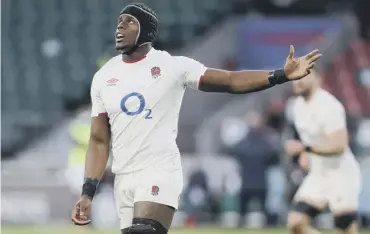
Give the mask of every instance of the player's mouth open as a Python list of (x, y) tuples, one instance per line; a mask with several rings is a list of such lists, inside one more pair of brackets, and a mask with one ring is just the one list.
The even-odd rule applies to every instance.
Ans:
[(120, 33), (116, 33), (116, 42), (120, 42), (124, 40), (125, 36), (124, 34)]

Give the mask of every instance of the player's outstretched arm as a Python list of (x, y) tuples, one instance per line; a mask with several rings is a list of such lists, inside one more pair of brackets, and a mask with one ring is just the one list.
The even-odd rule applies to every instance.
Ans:
[(199, 89), (206, 92), (225, 92), (235, 94), (242, 94), (259, 91), (272, 87), (275, 85), (284, 83), (288, 81), (300, 79), (308, 75), (316, 62), (322, 55), (318, 50), (314, 50), (306, 55), (299, 58), (294, 58), (294, 47), (290, 46), (290, 51), (283, 69), (271, 71), (253, 71), (249, 70), (237, 71), (230, 71), (215, 69), (207, 69), (199, 84)]

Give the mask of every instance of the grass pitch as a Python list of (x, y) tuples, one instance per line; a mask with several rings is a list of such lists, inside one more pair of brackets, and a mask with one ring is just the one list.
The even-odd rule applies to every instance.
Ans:
[[(83, 227), (65, 227), (61, 228), (33, 227), (2, 226), (1, 230), (1, 234), (25, 234), (23, 233), (32, 234), (112, 234), (116, 233), (118, 234), (121, 232), (117, 229), (101, 230), (97, 230), (89, 228)], [(288, 234), (287, 230), (283, 229), (225, 229), (214, 227), (210, 228), (205, 228), (183, 229), (184, 228), (178, 229), (177, 228), (169, 230), (169, 234), (231, 234), (251, 234), (249, 233), (258, 234)], [(363, 234), (370, 234), (370, 230), (362, 230), (358, 233)], [(329, 234), (334, 233), (333, 231), (323, 231), (324, 234)]]

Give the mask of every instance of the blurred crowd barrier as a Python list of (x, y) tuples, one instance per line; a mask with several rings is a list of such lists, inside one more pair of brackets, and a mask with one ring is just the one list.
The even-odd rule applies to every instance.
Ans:
[[(173, 223), (176, 226), (188, 227), (206, 224), (216, 224), (225, 227), (235, 227), (240, 226), (252, 228), (262, 228), (268, 226), (284, 226), (290, 203), (288, 188), (288, 172), (282, 165), (274, 164), (267, 167), (263, 172), (266, 176), (262, 184), (247, 184), (250, 179), (243, 176), (242, 165), (235, 159), (227, 155), (183, 155), (182, 159), (183, 163), (185, 185), (181, 200), (181, 204)], [(37, 171), (37, 173), (31, 168), (23, 168), (21, 173), (7, 170), (3, 174), (2, 197), (2, 225), (70, 225), (70, 210), (78, 196), (80, 191), (76, 189), (76, 182), (80, 187), (81, 183), (71, 180), (63, 170)], [(93, 213), (93, 225), (98, 228), (116, 227), (118, 223), (118, 218), (116, 214), (113, 195), (113, 179), (105, 181), (101, 184), (99, 194), (94, 198)], [(364, 181), (360, 204), (360, 215), (370, 217), (370, 184)], [(360, 159), (362, 173), (365, 179), (370, 175), (370, 162), (369, 158)], [(318, 217), (318, 222), (321, 227), (332, 227), (332, 221), (329, 216), (325, 215)], [(78, 179), (80, 175), (75, 175), (74, 179)], [(259, 180), (255, 176), (253, 180)]]

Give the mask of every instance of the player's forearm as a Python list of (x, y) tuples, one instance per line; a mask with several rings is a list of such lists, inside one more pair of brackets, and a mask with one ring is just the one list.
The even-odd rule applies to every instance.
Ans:
[(242, 71), (230, 72), (230, 80), (229, 93), (236, 94), (242, 94), (259, 91), (275, 86), (271, 84), (268, 78), (271, 71), (253, 71), (246, 70)]
[(99, 141), (94, 139), (90, 139), (87, 151), (85, 167), (85, 178), (88, 178), (100, 180), (103, 176), (107, 163), (109, 156), (109, 142)]
[(109, 155), (109, 141), (99, 140), (99, 138), (95, 138), (92, 136), (90, 136), (89, 144), (88, 146), (85, 167), (85, 179), (84, 183), (82, 187), (82, 192), (81, 196), (86, 196), (91, 199), (93, 199), (100, 181), (102, 179), (107, 163)]
[(320, 144), (311, 146), (310, 149), (311, 152), (318, 155), (330, 157), (332, 156), (341, 155), (345, 151), (347, 146), (342, 144), (340, 144), (337, 142), (327, 142)]
[(284, 83), (290, 80), (285, 76), (284, 69), (280, 69), (272, 71), (254, 71), (250, 70), (236, 71), (229, 71), (214, 69), (207, 69), (199, 83), (199, 89), (206, 92), (225, 92), (233, 94), (243, 94), (260, 91), (274, 86), (275, 85)]

